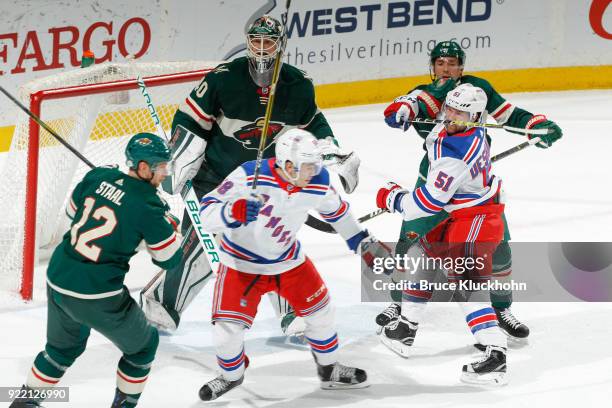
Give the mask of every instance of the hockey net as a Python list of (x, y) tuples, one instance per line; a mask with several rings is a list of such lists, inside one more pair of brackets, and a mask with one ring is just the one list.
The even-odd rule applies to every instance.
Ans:
[[(188, 62), (101, 64), (32, 81), (20, 88), (19, 99), (26, 106), (95, 165), (118, 165), (121, 170), (126, 170), (124, 151), (127, 140), (136, 133), (145, 131), (156, 133), (156, 128), (137, 83), (138, 75), (144, 80), (165, 132), (169, 133), (173, 116), (179, 105), (206, 73), (216, 66), (219, 62)], [(19, 291), (23, 299), (31, 299), (34, 267), (39, 258), (46, 257), (61, 239), (70, 223), (64, 213), (69, 195), (76, 184), (90, 168), (25, 114), (19, 111), (11, 144), (1, 174), (3, 182), (0, 186), (0, 207), (3, 213), (0, 219), (0, 290)], [(183, 215), (181, 198), (167, 197), (173, 211), (178, 216)]]

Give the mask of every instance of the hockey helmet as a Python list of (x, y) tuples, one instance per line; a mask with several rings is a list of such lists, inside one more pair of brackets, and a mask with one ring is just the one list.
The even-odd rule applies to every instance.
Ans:
[(296, 170), (296, 177), (287, 174), (293, 182), (297, 181), (300, 177), (308, 176), (312, 177), (320, 173), (323, 166), (323, 162), (318, 145), (317, 139), (310, 133), (301, 129), (294, 128), (289, 130), (278, 137), (276, 141), (275, 151), (277, 164), (281, 169), (285, 170), (285, 164), (290, 161)]
[(165, 175), (172, 174), (172, 153), (166, 141), (160, 137), (151, 133), (143, 132), (135, 135), (129, 140), (125, 151), (128, 167), (135, 170), (139, 162), (144, 161), (150, 166), (153, 173), (158, 169), (158, 165), (162, 163), (168, 163), (165, 169)]
[(478, 120), (484, 121), (485, 117), (483, 114), (485, 112), (488, 99), (486, 93), (480, 88), (468, 83), (460, 85), (448, 93), (445, 100), (445, 108), (450, 107), (460, 111), (467, 112), (469, 113), (469, 121), (474, 122)]
[(457, 42), (450, 40), (452, 41), (445, 41), (437, 43), (433, 49), (430, 54), (430, 64), (433, 65), (437, 58), (444, 57), (455, 57), (458, 59), (460, 66), (464, 66), (466, 57), (465, 53), (461, 47)]
[(249, 63), (249, 71), (254, 82), (261, 87), (271, 86), (274, 63), (277, 55), (284, 50), (286, 35), (283, 27), (279, 21), (269, 15), (264, 15), (253, 22), (249, 27), (246, 34), (247, 40), (247, 56)]

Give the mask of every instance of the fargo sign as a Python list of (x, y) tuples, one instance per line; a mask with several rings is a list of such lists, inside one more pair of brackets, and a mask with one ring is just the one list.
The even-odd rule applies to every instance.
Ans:
[[(123, 57), (132, 54), (136, 59), (142, 56), (148, 51), (151, 41), (151, 25), (142, 17), (133, 17), (120, 24), (112, 21), (96, 21), (84, 30), (74, 26), (52, 27), (46, 30), (31, 30), (24, 34), (15, 32), (5, 33), (0, 33), (0, 75), (25, 73), (31, 66), (31, 71), (39, 71), (79, 66), (81, 62), (80, 58), (84, 50), (94, 50), (96, 54), (96, 63), (111, 61), (116, 50)], [(138, 38), (133, 35), (136, 31), (140, 34)]]

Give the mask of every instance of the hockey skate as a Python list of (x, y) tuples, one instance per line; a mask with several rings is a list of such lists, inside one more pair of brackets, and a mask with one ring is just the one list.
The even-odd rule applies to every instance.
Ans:
[[(28, 399), (16, 398), (11, 404), (8, 408), (36, 408), (41, 407), (40, 402), (34, 399)], [(23, 394), (27, 394), (29, 392), (33, 390), (25, 385), (22, 385), (21, 390), (20, 390)]]
[(380, 334), (380, 339), (382, 343), (395, 353), (404, 358), (409, 357), (411, 348), (418, 328), (418, 324), (409, 321), (401, 315), (386, 326), (385, 326)]
[(199, 396), (201, 400), (206, 401), (211, 401), (216, 399), (223, 395), (232, 389), (242, 384), (244, 378), (244, 374), (240, 379), (233, 381), (229, 381), (225, 379), (221, 376), (219, 376), (205, 384), (199, 391)]
[(400, 315), (401, 311), (401, 304), (397, 303), (391, 303), (387, 308), (377, 315), (375, 319), (376, 324), (380, 326), (377, 331), (377, 334), (380, 334), (384, 328), (384, 326), (388, 325), (391, 321), (395, 319)]
[(129, 396), (121, 391), (117, 388), (116, 389), (115, 396), (112, 403), (111, 408), (128, 408), (135, 407), (137, 402), (138, 401), (133, 401)]
[(498, 321), (500, 329), (507, 335), (508, 339), (517, 343), (527, 343), (527, 338), (530, 332), (528, 327), (514, 316), (509, 308), (502, 309), (494, 308)]
[(317, 363), (317, 372), (321, 382), (320, 386), (324, 390), (355, 389), (364, 388), (369, 386), (367, 379), (367, 375), (365, 371), (358, 368), (345, 366), (337, 362), (333, 364), (324, 366)]
[(461, 381), (468, 384), (500, 386), (507, 384), (506, 371), (506, 349), (502, 347), (496, 346), (488, 345), (482, 357), (478, 360), (470, 364), (464, 365), (462, 369)]

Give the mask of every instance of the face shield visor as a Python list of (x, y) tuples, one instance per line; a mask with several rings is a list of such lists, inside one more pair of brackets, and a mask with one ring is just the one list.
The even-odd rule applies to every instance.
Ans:
[(156, 164), (151, 165), (151, 170), (154, 174), (158, 174), (166, 176), (170, 176), (174, 174), (175, 167), (175, 163), (173, 159), (171, 161), (155, 163)]

